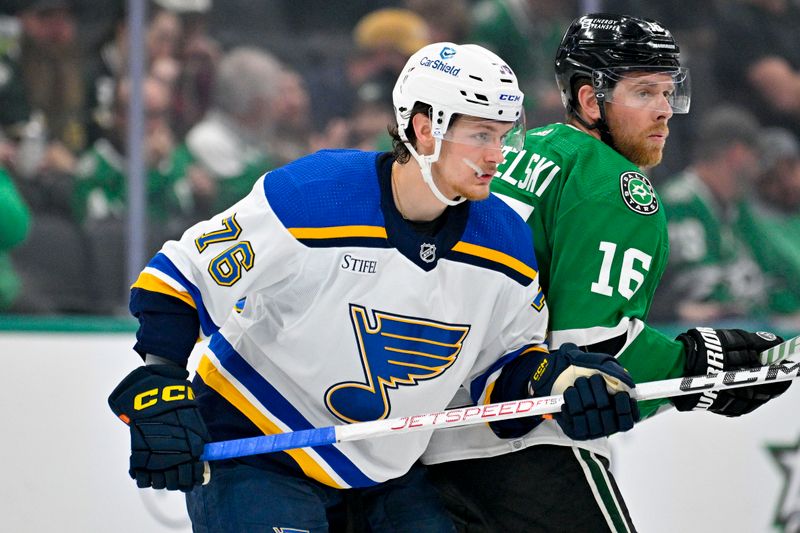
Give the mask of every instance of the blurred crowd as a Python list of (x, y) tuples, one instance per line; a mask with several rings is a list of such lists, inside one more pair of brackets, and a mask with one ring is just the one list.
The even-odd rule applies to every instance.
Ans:
[[(554, 79), (552, 61), (562, 33), (585, 4), (576, 0), (306, 0), (300, 4), (286, 0), (148, 0), (145, 34), (146, 75), (142, 87), (144, 116), (148, 254), (195, 222), (222, 210), (244, 195), (264, 172), (321, 148), (391, 149), (386, 127), (393, 121), (390, 90), (407, 58), (422, 45), (435, 41), (476, 42), (496, 51), (516, 71), (525, 92), (528, 127), (563, 120), (563, 109)], [(590, 4), (603, 10), (656, 18), (675, 34), (692, 74), (692, 112), (673, 119), (664, 161), (651, 172), (669, 222), (671, 259), (651, 314), (655, 320), (715, 322), (723, 318), (777, 322), (785, 328), (800, 328), (800, 40), (799, 0), (714, 0), (690, 11), (681, 1), (601, 0)], [(0, 192), (4, 209), (0, 219), (0, 312), (31, 314), (124, 314), (127, 288), (125, 261), (128, 128), (130, 99), (128, 21), (124, 0), (4, 0), (0, 5)]]

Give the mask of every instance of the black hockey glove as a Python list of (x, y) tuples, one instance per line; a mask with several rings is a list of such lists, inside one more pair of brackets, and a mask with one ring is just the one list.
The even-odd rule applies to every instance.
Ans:
[(149, 365), (136, 368), (114, 389), (108, 400), (113, 412), (130, 427), (131, 439), (130, 475), (141, 488), (148, 487), (189, 492), (194, 486), (203, 483), (204, 464), (200, 459), (206, 442), (210, 440), (206, 426), (200, 415), (188, 377), (188, 372), (182, 367), (171, 365)]
[[(716, 329), (702, 327), (691, 329), (677, 337), (686, 348), (685, 376), (702, 375), (761, 366), (759, 353), (781, 343), (783, 339), (769, 332), (752, 333), (739, 329)], [(791, 382), (787, 381), (748, 387), (737, 388), (718, 391), (707, 391), (701, 394), (680, 396), (671, 398), (672, 402), (679, 411), (704, 410), (731, 417), (741, 416), (754, 410), (787, 390)]]
[(561, 412), (553, 415), (565, 434), (573, 440), (585, 440), (597, 438), (628, 430), (639, 420), (639, 411), (636, 401), (630, 398), (629, 392), (635, 385), (632, 379), (614, 357), (606, 354), (581, 352), (575, 344), (565, 344), (545, 358), (531, 380), (529, 391), (532, 397), (563, 394), (564, 400)]

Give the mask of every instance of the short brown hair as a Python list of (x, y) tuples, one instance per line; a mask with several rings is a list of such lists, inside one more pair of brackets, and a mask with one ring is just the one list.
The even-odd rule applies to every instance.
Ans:
[(569, 90), (571, 91), (571, 99), (572, 105), (568, 105), (565, 110), (566, 117), (568, 121), (579, 115), (579, 111), (582, 109), (578, 98), (578, 94), (581, 88), (586, 85), (592, 86), (591, 80), (587, 77), (578, 77), (573, 82)]
[[(395, 123), (387, 128), (392, 140), (392, 154), (394, 158), (398, 163), (403, 164), (407, 163), (411, 159), (411, 154), (399, 134), (399, 126)], [(417, 114), (424, 114), (429, 117), (431, 110), (431, 105), (416, 101), (410, 112), (411, 119), (405, 131), (406, 138), (416, 150), (416, 136), (413, 125), (413, 117)]]
[[(394, 124), (388, 127), (388, 131), (392, 141), (392, 153), (394, 158), (398, 163), (403, 164), (407, 163), (411, 159), (411, 154), (399, 134), (398, 124)], [(431, 105), (419, 102), (416, 102), (412, 108), (410, 114), (411, 119), (417, 114), (423, 114), (430, 116), (432, 107)], [(409, 126), (405, 129), (406, 138), (416, 150), (416, 135), (413, 126), (413, 120), (409, 120)], [(451, 117), (448, 126), (448, 130), (460, 118), (460, 114), (454, 113)]]

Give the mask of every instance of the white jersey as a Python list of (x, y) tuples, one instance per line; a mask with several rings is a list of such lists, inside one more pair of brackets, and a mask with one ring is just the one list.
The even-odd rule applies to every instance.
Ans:
[[(565, 435), (556, 421), (551, 419), (544, 421), (522, 437), (510, 439), (499, 439), (487, 425), (473, 425), (441, 429), (435, 431), (421, 460), (425, 464), (433, 464), (461, 460), (492, 457), (525, 449), (531, 446), (547, 444), (571, 447), (577, 446), (605, 457), (611, 457), (607, 438), (581, 441), (577, 443)], [(473, 403), (466, 391), (461, 389), (450, 407), (462, 407)]]
[[(399, 215), (391, 199), (390, 171), (392, 159), (386, 154), (324, 150), (262, 176), (248, 196), (224, 212), (187, 230), (180, 240), (168, 242), (144, 270), (133, 288), (179, 299), (196, 309), (203, 333), (213, 336), (196, 372), (211, 394), (198, 393), (198, 400), (213, 437), (219, 439), (233, 422), (213, 418), (214, 402), (228, 402), (254, 427), (264, 434), (418, 414), (444, 409), (462, 386), (471, 392), (472, 402), (491, 402), (491, 387), (513, 351), (530, 344), (543, 350), (548, 315), (537, 280), (530, 230), (516, 214), (495, 197), (448, 208), (444, 224), (434, 236), (414, 231)], [(367, 486), (403, 475), (424, 452), (432, 432), (418, 432), (286, 452), (306, 475), (335, 488)], [(230, 312), (239, 301), (240, 312)]]

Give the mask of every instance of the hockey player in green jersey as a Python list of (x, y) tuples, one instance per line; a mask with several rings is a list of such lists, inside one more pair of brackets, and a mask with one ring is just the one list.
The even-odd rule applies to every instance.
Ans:
[[(613, 353), (638, 383), (759, 365), (757, 353), (782, 341), (772, 333), (702, 328), (692, 329), (672, 340), (646, 324), (647, 313), (669, 254), (666, 221), (660, 199), (645, 172), (660, 162), (672, 114), (689, 112), (690, 96), (688, 71), (680, 66), (679, 49), (669, 31), (656, 21), (621, 15), (595, 14), (577, 18), (565, 32), (555, 60), (556, 75), (568, 120), (528, 131), (522, 151), (509, 150), (492, 184), (493, 192), (516, 210), (533, 230), (541, 284), (549, 305), (552, 348), (570, 341), (588, 351)], [(463, 531), (633, 531), (631, 519), (609, 470), (607, 439), (575, 442), (550, 421), (546, 420), (522, 438), (501, 440), (480, 426), (436, 432), (424, 458)], [(784, 391), (786, 384), (674, 398), (671, 403), (681, 411), (704, 409), (727, 416), (746, 414)], [(641, 403), (642, 416), (653, 414), (666, 401)]]

